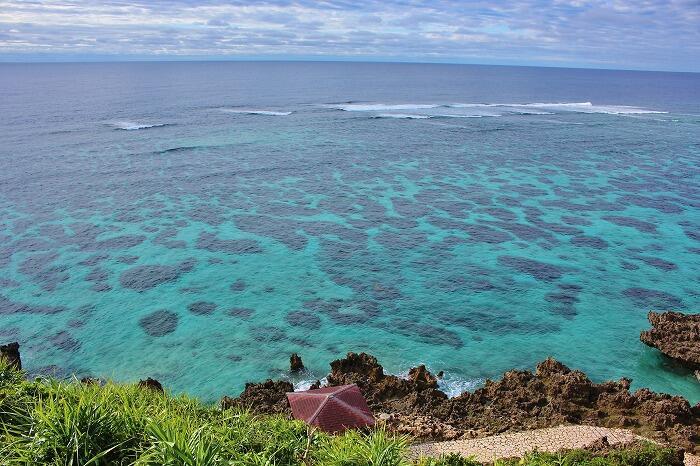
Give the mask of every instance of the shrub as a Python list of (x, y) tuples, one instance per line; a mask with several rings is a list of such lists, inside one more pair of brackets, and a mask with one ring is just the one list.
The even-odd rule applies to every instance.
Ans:
[(481, 463), (471, 458), (467, 458), (455, 453), (451, 453), (446, 455), (443, 455), (437, 458), (424, 458), (420, 460), (417, 466), (480, 466)]

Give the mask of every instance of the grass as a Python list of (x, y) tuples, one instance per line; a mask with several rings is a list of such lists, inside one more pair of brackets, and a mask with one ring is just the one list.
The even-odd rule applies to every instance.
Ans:
[[(170, 396), (135, 386), (108, 382), (102, 385), (51, 379), (26, 380), (25, 374), (8, 367), (0, 360), (0, 465), (65, 465), (78, 466), (99, 465), (274, 466), (411, 466), (472, 466), (479, 463), (455, 455), (411, 462), (407, 458), (408, 437), (394, 435), (380, 429), (367, 432), (349, 431), (341, 435), (332, 436), (310, 428), (303, 423), (278, 416), (256, 416), (248, 412), (221, 409), (185, 396)], [(499, 466), (529, 465), (534, 466), (567, 465), (616, 466), (667, 466), (675, 463), (665, 463), (667, 450), (649, 446), (644, 452), (622, 452), (613, 458), (602, 459), (583, 452), (573, 452), (565, 455), (534, 454), (518, 462), (501, 462)]]

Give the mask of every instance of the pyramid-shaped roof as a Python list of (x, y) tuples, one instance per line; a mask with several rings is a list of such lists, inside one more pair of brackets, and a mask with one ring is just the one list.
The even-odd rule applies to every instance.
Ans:
[(299, 392), (291, 392), (286, 394), (294, 417), (317, 427), (324, 431), (332, 433), (340, 432), (350, 428), (358, 428), (374, 425), (375, 421), (365, 399), (357, 386), (356, 384), (324, 388)]

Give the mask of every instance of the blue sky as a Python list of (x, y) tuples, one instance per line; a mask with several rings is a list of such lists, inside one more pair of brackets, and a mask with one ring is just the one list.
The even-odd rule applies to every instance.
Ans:
[(700, 0), (550, 0), (515, 0), (510, 2), (397, 0), (262, 1), (176, 0), (40, 0), (0, 1), (0, 61), (34, 61), (163, 59), (292, 59), (477, 63), (691, 71), (700, 71)]

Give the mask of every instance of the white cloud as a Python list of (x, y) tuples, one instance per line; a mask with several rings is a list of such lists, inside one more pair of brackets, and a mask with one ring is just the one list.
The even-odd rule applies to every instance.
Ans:
[(623, 0), (554, 1), (522, 0), (509, 2), (396, 0), (392, 1), (266, 1), (262, 2), (186, 1), (96, 1), (39, 0), (35, 1), (0, 1), (0, 48), (4, 57), (40, 53), (91, 55), (253, 56), (319, 56), (418, 60), (437, 59), (461, 61), (512, 60), (551, 63), (607, 64), (611, 66), (690, 69), (697, 69), (700, 58), (700, 3), (694, 0), (645, 0), (638, 2)]

